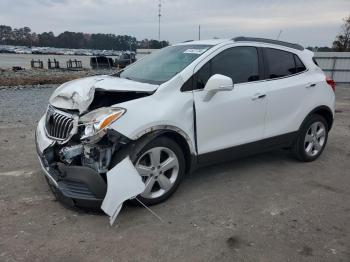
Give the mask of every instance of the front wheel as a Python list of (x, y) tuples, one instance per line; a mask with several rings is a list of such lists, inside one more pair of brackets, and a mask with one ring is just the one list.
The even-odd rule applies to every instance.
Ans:
[[(170, 139), (165, 137), (160, 137), (153, 140), (148, 144), (138, 153), (135, 161), (134, 162), (136, 168), (146, 186), (144, 192), (137, 197), (141, 202), (147, 205), (151, 205), (159, 203), (169, 198), (174, 193), (185, 173), (185, 161), (183, 153), (181, 149), (177, 143)], [(134, 199), (133, 203), (137, 203)]]
[(292, 152), (296, 158), (301, 161), (308, 162), (316, 160), (320, 156), (324, 149), (326, 145), (328, 137), (328, 126), (326, 120), (321, 116), (316, 114), (310, 116), (304, 123), (301, 128), (299, 132), (298, 137), (295, 143), (292, 148)]

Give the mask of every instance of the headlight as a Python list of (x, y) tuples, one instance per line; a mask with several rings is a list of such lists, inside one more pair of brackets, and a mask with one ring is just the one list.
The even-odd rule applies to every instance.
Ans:
[(102, 137), (106, 133), (105, 131), (108, 126), (120, 118), (126, 111), (125, 109), (121, 108), (116, 108), (111, 107), (107, 108), (101, 108), (88, 113), (80, 118), (79, 123), (80, 126), (85, 126), (84, 132), (81, 139), (92, 139), (94, 140)]

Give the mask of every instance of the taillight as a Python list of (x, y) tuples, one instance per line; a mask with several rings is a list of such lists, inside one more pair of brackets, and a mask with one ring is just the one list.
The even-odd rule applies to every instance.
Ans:
[(327, 83), (333, 90), (335, 92), (336, 85), (334, 80), (329, 77), (326, 77), (326, 81)]

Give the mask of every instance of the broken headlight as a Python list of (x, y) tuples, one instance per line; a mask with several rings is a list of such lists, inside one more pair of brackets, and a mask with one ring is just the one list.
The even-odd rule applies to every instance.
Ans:
[(79, 121), (79, 125), (85, 127), (83, 133), (81, 137), (82, 140), (88, 140), (91, 142), (96, 142), (106, 134), (106, 128), (111, 124), (120, 118), (126, 111), (126, 109), (109, 107), (107, 108), (100, 108), (96, 110), (90, 112), (80, 117)]

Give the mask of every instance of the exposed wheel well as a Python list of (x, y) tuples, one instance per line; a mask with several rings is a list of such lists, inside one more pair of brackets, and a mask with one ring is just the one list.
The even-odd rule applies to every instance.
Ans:
[(333, 124), (333, 115), (331, 111), (328, 107), (324, 106), (322, 106), (313, 110), (309, 115), (313, 114), (317, 114), (325, 118), (326, 121), (328, 126), (328, 131), (330, 130)]
[(173, 140), (180, 146), (185, 158), (185, 171), (186, 173), (190, 171), (192, 167), (193, 161), (195, 159), (191, 153), (191, 151), (187, 141), (182, 135), (172, 130), (163, 130), (161, 129), (145, 134), (138, 139), (134, 141), (120, 151), (116, 152), (115, 153), (112, 159), (110, 166), (113, 167), (121, 161), (128, 153), (133, 162), (137, 157), (138, 152), (147, 144), (158, 137), (163, 136)]
[(183, 136), (179, 134), (174, 131), (169, 130), (165, 130), (158, 135), (160, 136), (165, 136), (173, 140), (177, 143), (178, 143), (182, 150), (184, 154), (186, 164), (185, 171), (186, 169), (186, 173), (190, 170), (192, 161), (192, 157), (189, 146), (186, 140)]

